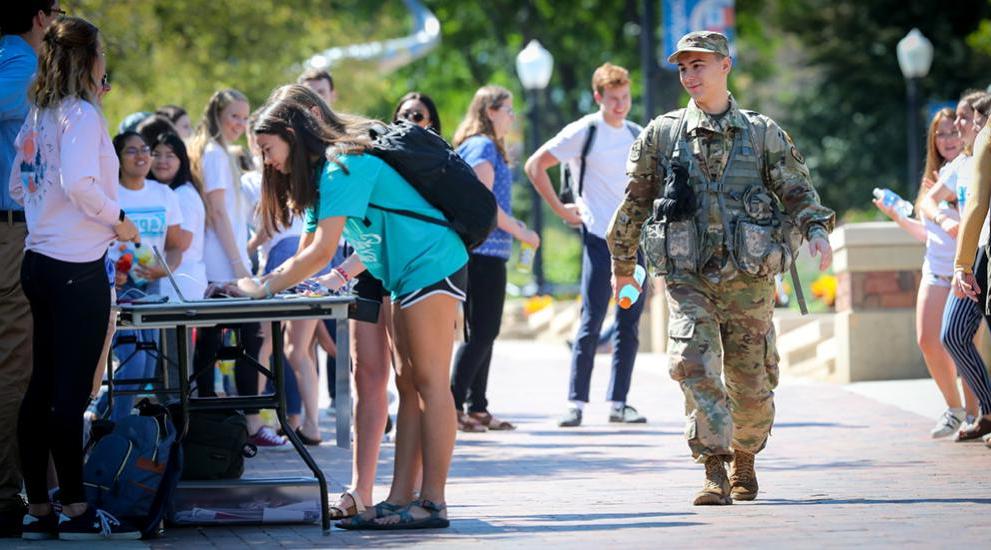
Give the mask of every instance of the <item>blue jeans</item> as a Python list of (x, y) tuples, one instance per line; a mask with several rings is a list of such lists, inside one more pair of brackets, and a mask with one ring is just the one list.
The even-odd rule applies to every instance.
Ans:
[[(588, 402), (591, 376), (598, 339), (612, 294), (611, 279), (611, 258), (605, 240), (589, 233), (583, 225), (582, 232), (583, 246), (581, 292), (582, 305), (581, 324), (573, 342), (569, 400)], [(608, 400), (625, 403), (631, 382), (632, 373), (639, 345), (639, 322), (646, 296), (642, 296), (629, 310), (616, 307), (616, 330), (613, 341), (612, 374), (608, 391)], [(638, 264), (644, 264), (643, 256), (638, 253)]]
[[(140, 330), (119, 330), (114, 336), (112, 344), (112, 353), (120, 362), (120, 366), (114, 374), (114, 380), (121, 380), (153, 377), (156, 371), (157, 363), (157, 356), (153, 353), (138, 349), (138, 343), (152, 343), (158, 348), (158, 329), (142, 329)], [(129, 415), (135, 402), (135, 395), (115, 395), (113, 401), (113, 408), (110, 412), (110, 420), (117, 421)], [(108, 397), (105, 391), (96, 405), (96, 409), (99, 416), (104, 416), (108, 407)], [(114, 388), (118, 390), (128, 390), (139, 389), (141, 385), (115, 383)], [(121, 338), (135, 336), (137, 343), (120, 343)]]

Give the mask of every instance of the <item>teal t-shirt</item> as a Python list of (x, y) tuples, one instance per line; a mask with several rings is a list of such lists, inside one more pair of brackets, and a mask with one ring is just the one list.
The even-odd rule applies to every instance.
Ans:
[(468, 254), (460, 238), (453, 229), (402, 215), (387, 212), (370, 207), (369, 202), (387, 208), (408, 210), (441, 220), (445, 219), (442, 213), (430, 204), (401, 176), (381, 159), (368, 154), (340, 155), (337, 160), (347, 168), (347, 173), (335, 162), (327, 162), (319, 177), (319, 192), (316, 205), (305, 212), (305, 231), (315, 233), (318, 221), (331, 217), (346, 216), (344, 236), (372, 275), (382, 281), (394, 299), (437, 282), (457, 271), (467, 263)]

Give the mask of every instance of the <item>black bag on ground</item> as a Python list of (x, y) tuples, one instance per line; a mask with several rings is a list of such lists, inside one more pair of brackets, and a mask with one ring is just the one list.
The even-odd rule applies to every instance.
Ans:
[(380, 158), (392, 167), (430, 203), (444, 214), (446, 221), (407, 210), (389, 208), (370, 203), (373, 208), (414, 218), (427, 222), (450, 227), (456, 231), (469, 251), (481, 245), (496, 226), (496, 203), (494, 195), (477, 177), (474, 171), (450, 146), (441, 136), (431, 130), (427, 130), (407, 121), (399, 121), (384, 128), (381, 133), (375, 133), (373, 147), (367, 152)]
[(182, 440), (184, 460), (182, 471), (182, 480), (193, 480), (239, 479), (243, 473), (245, 458), (254, 456), (257, 452), (256, 446), (248, 443), (247, 421), (242, 413), (235, 411), (191, 411), (186, 437)]

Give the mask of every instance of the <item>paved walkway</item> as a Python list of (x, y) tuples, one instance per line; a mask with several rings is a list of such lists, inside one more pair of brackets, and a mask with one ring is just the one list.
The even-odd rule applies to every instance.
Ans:
[[(563, 411), (569, 361), (563, 345), (508, 342), (497, 345), (491, 378), (490, 400), (496, 413), (519, 423), (516, 432), (459, 435), (448, 491), (452, 529), (414, 533), (357, 533), (335, 530), (323, 537), (318, 526), (288, 526), (171, 529), (165, 538), (150, 543), (154, 548), (235, 547), (445, 546), (602, 548), (607, 545), (626, 548), (750, 546), (797, 547), (986, 547), (991, 537), (991, 451), (982, 445), (929, 440), (928, 432), (934, 420), (837, 386), (784, 378), (777, 394), (778, 417), (769, 445), (757, 460), (761, 491), (757, 502), (710, 508), (690, 506), (690, 499), (701, 484), (702, 467), (690, 461), (683, 435), (681, 392), (667, 377), (663, 356), (641, 354), (629, 401), (651, 420), (648, 425), (619, 427), (606, 423), (608, 408), (604, 400), (590, 404), (582, 428), (557, 429), (554, 418)], [(314, 454), (338, 487), (350, 478), (348, 453), (325, 444)], [(247, 477), (261, 471), (304, 472), (301, 462), (290, 454), (272, 453), (251, 462)], [(608, 358), (600, 355), (593, 381), (593, 397), (604, 397), (608, 378)], [(392, 445), (385, 445), (376, 497), (384, 498), (391, 470)]]

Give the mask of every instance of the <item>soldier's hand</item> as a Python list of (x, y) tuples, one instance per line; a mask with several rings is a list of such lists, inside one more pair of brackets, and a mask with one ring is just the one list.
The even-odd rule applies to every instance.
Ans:
[(612, 280), (614, 299), (619, 300), (619, 291), (628, 284), (632, 284), (640, 292), (642, 292), (642, 288), (640, 284), (637, 283), (636, 279), (632, 276), (621, 276), (613, 275)]
[(579, 208), (577, 204), (571, 203), (565, 203), (563, 207), (562, 211), (558, 212), (559, 215), (566, 224), (572, 227), (579, 227), (582, 222)]
[(812, 257), (820, 256), (820, 260), (819, 267), (820, 271), (825, 271), (830, 267), (832, 260), (832, 250), (828, 239), (821, 237), (814, 237), (809, 243), (809, 252)]

